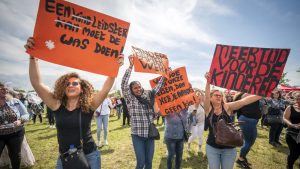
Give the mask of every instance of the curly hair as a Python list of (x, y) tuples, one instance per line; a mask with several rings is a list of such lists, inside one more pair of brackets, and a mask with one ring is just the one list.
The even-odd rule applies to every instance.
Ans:
[(77, 78), (80, 80), (80, 84), (82, 91), (80, 95), (78, 106), (82, 109), (83, 112), (89, 113), (91, 109), (91, 104), (94, 91), (94, 89), (92, 85), (86, 80), (80, 78), (80, 76), (76, 73), (74, 72), (63, 75), (55, 82), (54, 93), (54, 98), (60, 100), (62, 105), (65, 106), (67, 105), (67, 99), (68, 99), (65, 93), (65, 88), (66, 90), (68, 80), (71, 78)]

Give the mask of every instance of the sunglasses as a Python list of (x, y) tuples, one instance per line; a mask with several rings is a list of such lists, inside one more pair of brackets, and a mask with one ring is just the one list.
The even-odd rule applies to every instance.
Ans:
[(66, 86), (67, 84), (67, 87), (71, 86), (75, 87), (79, 85), (79, 82), (75, 81), (71, 82), (67, 82)]
[(218, 97), (222, 97), (222, 95), (217, 94), (213, 94), (213, 96)]

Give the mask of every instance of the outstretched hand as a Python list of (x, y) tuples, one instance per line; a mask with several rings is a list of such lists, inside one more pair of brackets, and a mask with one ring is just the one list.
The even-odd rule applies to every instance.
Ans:
[(27, 42), (24, 46), (26, 50), (29, 49), (34, 49), (35, 42), (33, 38), (34, 37), (29, 37), (27, 40)]
[(133, 55), (129, 55), (128, 57), (130, 65), (130, 68), (132, 68), (134, 64), (133, 59)]
[(207, 78), (207, 82), (210, 82), (211, 78), (211, 76), (209, 72), (206, 72), (205, 75), (206, 80)]
[[(26, 45), (25, 43), (24, 47), (26, 50), (30, 49), (34, 49), (35, 42), (33, 38), (34, 37), (29, 37), (27, 40)], [(38, 59), (36, 59), (32, 56), (30, 56), (31, 59), (36, 60)]]

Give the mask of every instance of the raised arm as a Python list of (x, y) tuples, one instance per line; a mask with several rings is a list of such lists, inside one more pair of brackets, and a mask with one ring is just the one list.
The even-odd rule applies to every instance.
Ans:
[(131, 73), (133, 66), (133, 58), (131, 54), (128, 58), (129, 58), (130, 65), (128, 69), (126, 71), (122, 79), (121, 86), (122, 92), (124, 96), (124, 98), (128, 101), (132, 100), (133, 98), (132, 94), (131, 94), (128, 83)]
[(204, 107), (205, 115), (208, 116), (210, 109), (210, 77), (211, 79), (210, 74), (208, 71), (205, 75), (205, 76), (207, 80), (205, 90), (204, 105)]
[[(101, 105), (103, 101), (107, 96), (113, 85), (115, 80), (115, 77), (107, 77), (107, 78), (104, 83), (101, 90), (98, 92), (94, 94), (92, 102), (92, 109), (95, 110)], [(123, 53), (122, 55), (121, 53), (118, 59), (118, 62), (119, 66), (122, 66), (124, 61)]]
[[(39, 96), (49, 108), (53, 110), (57, 110), (59, 108), (60, 104), (59, 100), (58, 100), (54, 98), (54, 94), (51, 92), (49, 87), (45, 85), (42, 81), (38, 64), (38, 59), (37, 59), (32, 56), (30, 56), (29, 71), (30, 80), (33, 87)], [(31, 36), (29, 39), (28, 37), (27, 43), (24, 47), (27, 49), (29, 49), (29, 48), (34, 50), (34, 40)]]
[(237, 101), (226, 103), (225, 104), (229, 107), (227, 108), (231, 111), (237, 110), (241, 108), (246, 105), (250, 104), (256, 101), (261, 99), (263, 97), (255, 95), (250, 95), (248, 96), (243, 98)]
[(153, 90), (155, 95), (159, 92), (164, 85), (165, 77), (162, 76), (160, 80), (156, 86), (151, 90)]

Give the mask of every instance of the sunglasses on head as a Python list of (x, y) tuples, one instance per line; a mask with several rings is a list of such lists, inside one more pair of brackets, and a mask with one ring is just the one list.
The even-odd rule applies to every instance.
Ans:
[(75, 81), (71, 82), (67, 82), (67, 87), (71, 86), (75, 87), (79, 85), (79, 82)]

